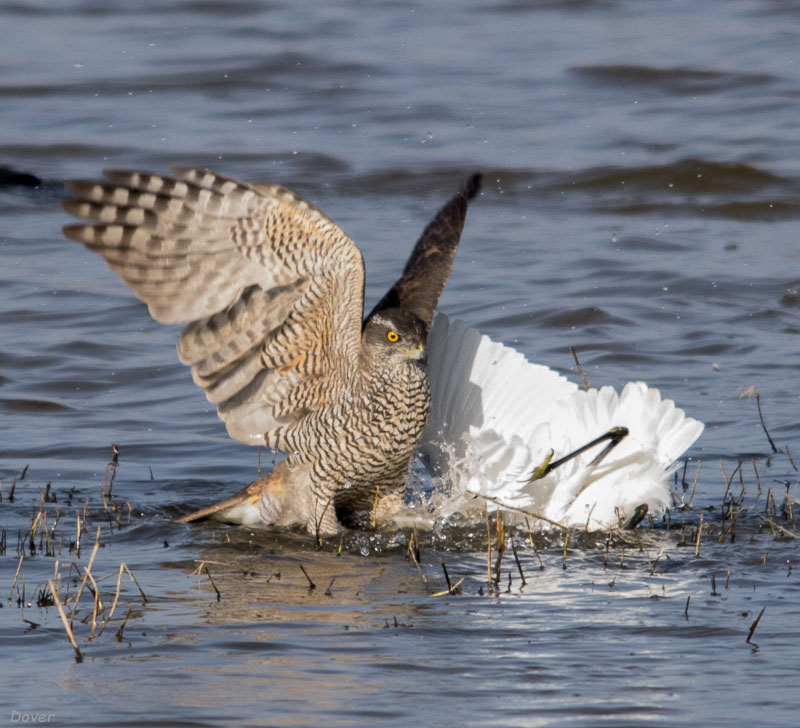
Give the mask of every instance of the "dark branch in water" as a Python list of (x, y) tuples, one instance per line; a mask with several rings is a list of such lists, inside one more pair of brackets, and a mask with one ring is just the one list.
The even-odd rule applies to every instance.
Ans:
[(762, 608), (758, 616), (752, 624), (750, 628), (748, 636), (746, 640), (747, 643), (756, 644), (750, 641), (755, 632), (757, 628), (761, 618), (763, 616), (766, 607), (762, 607)]
[(524, 587), (527, 582), (525, 578), (520, 560), (517, 551), (517, 550), (512, 538), (511, 542), (513, 555), (516, 563), (521, 580), (522, 587)]
[(310, 577), (301, 563), (299, 567), (305, 576), (308, 581), (309, 585), (309, 589), (310, 591), (315, 589), (316, 585)]
[(760, 403), (760, 394), (756, 386), (754, 385), (744, 391), (739, 397), (746, 397), (755, 396), (759, 418), (761, 425), (772, 449), (773, 454), (776, 454), (780, 452), (770, 435), (766, 426)]
[(111, 443), (112, 455), (110, 460), (106, 467), (104, 487), (103, 494), (106, 498), (110, 496), (115, 478), (118, 465), (118, 460), (119, 448), (118, 444)]
[(213, 579), (207, 566), (204, 569), (214, 590), (216, 594), (216, 598), (218, 602), (221, 600), (221, 594), (215, 584)]

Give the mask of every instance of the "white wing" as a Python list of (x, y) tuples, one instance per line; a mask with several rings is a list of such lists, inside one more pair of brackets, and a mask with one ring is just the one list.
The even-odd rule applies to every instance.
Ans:
[[(646, 503), (652, 513), (660, 513), (669, 505), (669, 475), (675, 470), (675, 462), (701, 434), (704, 424), (689, 417), (670, 400), (662, 400), (659, 391), (639, 382), (628, 383), (619, 395), (610, 387), (585, 391), (549, 368), (528, 362), (521, 353), (483, 336), (460, 321), (449, 322), (444, 314), (438, 314), (431, 330), (428, 349), (432, 401), (430, 422), (420, 445), (423, 457), (448, 494), (448, 502), (439, 507), (445, 512), (463, 508), (474, 502), (474, 494), (485, 495), (508, 506), (534, 512), (559, 523), (596, 529), (612, 528), (631, 516), (637, 506)], [(526, 482), (534, 469), (543, 462), (552, 449), (556, 460), (615, 427), (627, 427), (630, 433), (597, 467), (589, 464), (604, 445), (571, 460), (532, 484)]]

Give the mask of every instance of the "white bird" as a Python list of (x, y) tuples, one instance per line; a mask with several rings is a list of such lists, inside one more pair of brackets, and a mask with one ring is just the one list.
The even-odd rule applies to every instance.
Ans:
[[(623, 526), (643, 504), (651, 514), (661, 514), (670, 504), (669, 476), (678, 468), (677, 459), (695, 442), (705, 426), (642, 382), (629, 382), (619, 395), (612, 387), (584, 390), (549, 368), (529, 362), (520, 352), (495, 342), (460, 321), (450, 322), (444, 314), (437, 314), (428, 341), (431, 416), (419, 447), (424, 461), (446, 495), (438, 499), (437, 516), (482, 505), (540, 514), (539, 527), (555, 524), (598, 530)], [(627, 428), (628, 433), (596, 463), (601, 445), (590, 448), (531, 483), (531, 474), (552, 458), (561, 458), (614, 428)]]

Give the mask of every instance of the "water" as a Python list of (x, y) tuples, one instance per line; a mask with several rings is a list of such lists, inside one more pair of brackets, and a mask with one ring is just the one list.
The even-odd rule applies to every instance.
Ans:
[[(768, 527), (765, 509), (792, 535), (795, 525), (780, 505), (797, 497), (797, 473), (786, 453), (773, 454), (746, 388), (757, 386), (766, 423), (777, 447), (800, 453), (796, 374), (800, 297), (798, 104), (800, 100), (800, 10), (783, 2), (375, 3), (366, 8), (340, 4), (149, 2), (24, 2), (0, 8), (1, 166), (39, 178), (0, 176), (0, 470), (2, 501), (0, 720), (11, 726), (36, 713), (61, 726), (388, 725), (428, 722), (444, 725), (795, 725), (798, 579), (796, 538)], [(691, 508), (622, 541), (571, 537), (565, 564), (561, 537), (517, 538), (525, 587), (510, 554), (504, 557), (498, 594), (488, 595), (481, 525), (420, 536), (423, 579), (407, 555), (408, 532), (376, 541), (358, 535), (319, 550), (303, 535), (172, 524), (171, 517), (241, 487), (258, 468), (258, 452), (231, 441), (173, 352), (177, 328), (157, 326), (100, 259), (59, 236), (65, 218), (55, 204), (67, 177), (96, 177), (103, 166), (163, 169), (170, 163), (205, 165), (244, 179), (280, 181), (319, 205), (359, 243), (366, 257), (368, 307), (389, 287), (428, 218), (473, 170), (485, 172), (485, 191), (474, 203), (441, 309), (573, 377), (572, 345), (595, 386), (643, 378), (708, 425), (687, 467), (688, 503), (698, 459), (703, 460)], [(90, 640), (92, 595), (85, 591), (73, 625), (83, 660), (77, 663), (56, 608), (37, 596), (57, 571), (76, 593), (75, 560), (85, 568), (100, 524), (102, 534), (93, 569), (104, 605), (113, 601), (121, 561), (130, 568), (149, 600), (123, 572), (117, 610), (103, 633)], [(33, 555), (25, 537), (48, 482), (58, 502), (45, 504), (49, 527), (61, 512), (49, 556), (39, 528)], [(720, 515), (725, 489), (719, 460), (729, 477), (742, 459), (732, 490), (745, 509), (732, 532)], [(112, 442), (121, 444), (110, 514), (99, 497)], [(445, 588), (441, 560), (464, 593), (431, 597)], [(88, 502), (79, 558), (70, 546)], [(699, 513), (709, 526), (694, 557)], [(9, 485), (29, 465), (10, 503)]]

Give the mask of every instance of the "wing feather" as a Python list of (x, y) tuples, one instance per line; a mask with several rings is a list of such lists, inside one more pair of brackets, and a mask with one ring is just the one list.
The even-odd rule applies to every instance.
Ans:
[(401, 308), (413, 313), (424, 322), (426, 329), (430, 328), (438, 301), (452, 269), (453, 260), (458, 246), (466, 217), (468, 202), (480, 191), (481, 175), (475, 174), (469, 178), (463, 189), (445, 204), (425, 229), (413, 250), (402, 275), (371, 311), (367, 319), (386, 308)]
[(147, 305), (153, 318), (164, 323), (189, 322), (178, 342), (179, 360), (191, 367), (193, 378), (214, 404), (232, 436), (249, 444), (267, 444), (286, 450), (293, 430), (309, 413), (326, 404), (347, 386), (359, 362), (364, 276), (363, 261), (359, 249), (326, 215), (297, 195), (279, 185), (243, 183), (201, 168), (173, 167), (174, 177), (127, 170), (105, 170), (106, 183), (71, 181), (66, 186), (75, 197), (60, 201), (66, 212), (93, 222), (66, 226), (63, 233), (99, 254)]

